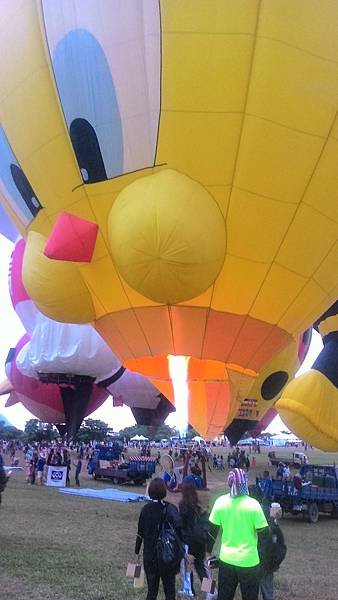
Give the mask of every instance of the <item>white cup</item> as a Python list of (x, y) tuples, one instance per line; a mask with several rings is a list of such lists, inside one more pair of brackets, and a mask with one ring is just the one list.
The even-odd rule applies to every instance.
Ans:
[(271, 517), (275, 519), (277, 519), (281, 517), (282, 515), (282, 510), (280, 504), (276, 502), (272, 502), (274, 503), (271, 503), (270, 514)]

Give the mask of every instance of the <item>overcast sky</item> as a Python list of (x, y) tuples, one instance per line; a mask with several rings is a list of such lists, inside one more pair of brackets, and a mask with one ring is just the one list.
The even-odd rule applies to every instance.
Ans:
[[(0, 329), (1, 333), (0, 344), (0, 381), (5, 377), (5, 371), (4, 367), (6, 358), (10, 347), (14, 347), (24, 332), (24, 330), (12, 307), (8, 290), (8, 269), (9, 261), (13, 245), (0, 235)], [(136, 423), (130, 410), (126, 407), (120, 408), (113, 408), (112, 403), (112, 398), (109, 398), (91, 417), (101, 419), (117, 430)], [(20, 404), (5, 409), (6, 396), (0, 396), (0, 413), (7, 417), (10, 422), (17, 427), (24, 428), (26, 420), (33, 416)], [(307, 357), (298, 374), (309, 369), (323, 346), (319, 334), (315, 333), (313, 340)], [(280, 431), (284, 427), (282, 421), (277, 417), (268, 429), (270, 431)], [(171, 425), (175, 425), (175, 416), (173, 413), (166, 421)]]

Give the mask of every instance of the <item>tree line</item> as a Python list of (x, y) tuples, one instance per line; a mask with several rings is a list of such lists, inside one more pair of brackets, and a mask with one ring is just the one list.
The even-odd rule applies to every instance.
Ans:
[[(164, 424), (155, 433), (146, 426), (134, 425), (120, 430), (118, 434), (114, 433), (107, 423), (100, 420), (88, 418), (84, 420), (76, 437), (76, 442), (86, 444), (94, 441), (105, 441), (113, 438), (122, 441), (128, 441), (136, 435), (143, 436), (156, 441), (173, 437), (178, 437), (178, 433), (176, 429)], [(62, 436), (59, 431), (56, 425), (43, 422), (37, 419), (32, 418), (26, 422), (24, 431), (18, 429), (12, 426), (6, 426), (4, 422), (0, 421), (0, 439), (4, 440), (8, 440), (18, 439), (24, 442), (43, 441), (50, 442)], [(193, 437), (197, 433), (192, 429), (190, 429), (188, 437)]]

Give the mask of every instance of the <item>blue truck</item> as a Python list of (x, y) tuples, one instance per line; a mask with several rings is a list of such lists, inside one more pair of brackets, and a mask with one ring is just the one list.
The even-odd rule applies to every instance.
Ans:
[[(273, 501), (279, 502), (284, 513), (290, 513), (294, 515), (300, 514), (311, 523), (317, 523), (319, 516), (319, 512), (336, 517), (338, 516), (338, 467), (334, 465), (319, 465), (307, 464), (301, 466), (299, 472), (300, 477), (295, 477), (291, 480), (286, 481), (278, 479), (272, 479)], [(258, 478), (257, 483), (259, 487), (260, 480)]]
[(107, 478), (111, 480), (114, 484), (128, 483), (132, 483), (136, 485), (143, 485), (147, 479), (152, 477), (156, 466), (156, 459), (142, 456), (131, 456), (124, 460), (121, 450), (116, 444), (114, 447), (100, 447), (96, 449), (94, 455), (88, 464), (88, 473), (96, 479)]

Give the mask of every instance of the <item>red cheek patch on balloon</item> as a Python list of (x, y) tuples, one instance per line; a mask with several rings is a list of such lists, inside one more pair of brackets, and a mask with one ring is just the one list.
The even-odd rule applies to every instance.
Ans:
[(44, 255), (50, 259), (75, 262), (91, 262), (94, 251), (98, 230), (97, 224), (78, 217), (66, 212), (62, 212), (58, 217), (46, 244), (44, 251)]

